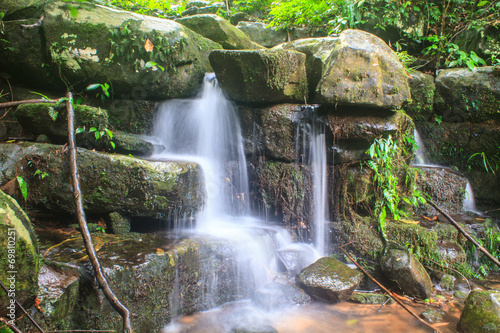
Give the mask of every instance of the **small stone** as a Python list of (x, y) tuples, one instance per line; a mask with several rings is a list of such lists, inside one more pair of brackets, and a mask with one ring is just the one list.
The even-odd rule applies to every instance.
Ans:
[(354, 293), (349, 297), (349, 301), (362, 304), (385, 304), (387, 301), (387, 304), (392, 304), (396, 301), (390, 297), (386, 295), (381, 294), (369, 293)]
[(435, 308), (431, 308), (426, 310), (421, 313), (420, 317), (429, 323), (436, 323), (442, 321), (442, 319), (446, 313), (443, 310)]

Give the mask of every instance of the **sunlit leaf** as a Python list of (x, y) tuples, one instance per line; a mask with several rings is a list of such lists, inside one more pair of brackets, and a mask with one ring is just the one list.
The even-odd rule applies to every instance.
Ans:
[(23, 177), (21, 176), (17, 176), (17, 180), (23, 197), (26, 202), (27, 200), (27, 196), (28, 192), (27, 188), (27, 184)]

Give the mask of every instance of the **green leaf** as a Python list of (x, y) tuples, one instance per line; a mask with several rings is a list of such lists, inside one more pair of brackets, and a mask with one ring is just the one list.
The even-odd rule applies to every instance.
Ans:
[(92, 84), (87, 87), (86, 90), (89, 91), (97, 89), (101, 87), (102, 87), (102, 85), (98, 83), (94, 84)]
[(79, 105), (81, 105), (83, 101), (83, 99), (84, 98), (80, 97), (76, 100), (76, 104)]
[(95, 131), (94, 133), (96, 141), (97, 140), (100, 138), (100, 132), (99, 131)]
[(79, 134), (84, 132), (84, 128), (80, 127), (76, 129), (75, 134)]
[(97, 128), (93, 127), (92, 126), (89, 130), (89, 132), (96, 132), (97, 130)]
[(481, 7), (486, 5), (489, 4), (489, 1), (480, 1), (477, 5), (477, 7)]
[(420, 12), (420, 8), (416, 6), (414, 6), (414, 11)]
[(49, 100), (51, 99), (45, 95), (42, 94), (34, 91), (31, 91), (29, 92), (40, 96), (44, 99)]
[(27, 196), (28, 192), (27, 188), (27, 184), (23, 177), (21, 176), (17, 176), (17, 180), (23, 197), (26, 202), (27, 200)]
[(6, 15), (5, 14), (4, 12), (0, 12), (0, 19), (4, 19), (2, 18)]
[(105, 131), (110, 139), (114, 138), (113, 137), (113, 135), (112, 131), (106, 128), (105, 127)]
[(78, 11), (75, 7), (70, 5), (69, 7), (70, 15), (74, 18), (76, 18), (78, 15)]
[(58, 111), (56, 111), (53, 107), (49, 107), (49, 109), (48, 113), (52, 120), (55, 121), (57, 120), (58, 115)]
[(115, 149), (115, 143), (112, 141), (110, 141), (110, 144), (113, 149)]

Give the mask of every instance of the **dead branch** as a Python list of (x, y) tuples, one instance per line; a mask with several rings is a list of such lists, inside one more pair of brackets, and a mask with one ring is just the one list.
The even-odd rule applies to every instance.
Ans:
[(5, 285), (0, 281), (0, 285), (5, 292), (17, 305), (22, 311), (29, 319), (34, 325), (41, 333), (45, 333), (43, 330), (36, 322), (27, 312), (24, 308), (17, 300), (15, 297), (10, 295), (9, 291)]
[(66, 104), (67, 109), (68, 131), (68, 140), (70, 163), (71, 178), (73, 187), (73, 193), (75, 204), (75, 209), (82, 236), (86, 249), (94, 270), (97, 281), (108, 301), (123, 318), (123, 332), (128, 333), (133, 333), (131, 323), (130, 312), (117, 298), (110, 288), (104, 275), (93, 246), (91, 236), (87, 224), (84, 210), (77, 166), (77, 155), (75, 143), (74, 124), (74, 112), (72, 103), (73, 99), (71, 91), (66, 94), (67, 99)]
[(427, 202), (452, 223), (455, 227), (461, 233), (470, 241), (482, 252), (489, 258), (498, 266), (500, 267), (500, 261), (494, 257), (467, 232), (450, 216), (443, 210), (434, 203), (432, 201), (428, 200)]
[(425, 321), (416, 314), (404, 304), (401, 300), (374, 278), (355, 261), (343, 248), (345, 246), (349, 244), (347, 244), (340, 247), (339, 248), (344, 254), (350, 260), (369, 278), (381, 288), (385, 292), (409, 313), (414, 317), (437, 333), (440, 333), (440, 331)]
[(33, 100), (29, 100), (17, 101), (12, 102), (0, 103), (0, 108), (4, 108), (16, 106), (23, 104), (27, 104), (46, 103), (54, 104), (60, 101), (58, 100), (57, 100), (37, 99)]
[(37, 27), (39, 27), (41, 26), (44, 19), (44, 14), (42, 14), (42, 15), (37, 22), (33, 23), (35, 24), (27, 25), (21, 24), (21, 27), (25, 28), (30, 29)]

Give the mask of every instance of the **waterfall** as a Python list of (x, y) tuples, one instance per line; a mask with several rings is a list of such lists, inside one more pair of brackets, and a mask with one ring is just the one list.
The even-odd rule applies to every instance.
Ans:
[(412, 162), (416, 165), (424, 165), (427, 163), (426, 156), (426, 150), (423, 142), (417, 129), (415, 127), (414, 132), (414, 138), (416, 143), (418, 147), (416, 152), (414, 162)]

